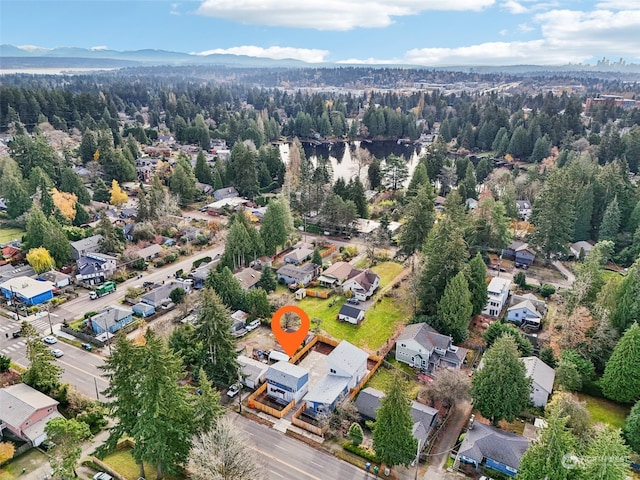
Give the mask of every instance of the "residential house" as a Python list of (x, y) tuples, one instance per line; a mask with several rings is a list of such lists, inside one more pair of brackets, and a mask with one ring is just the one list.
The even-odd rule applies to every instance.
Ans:
[(206, 195), (212, 194), (213, 188), (211, 185), (205, 183), (197, 182), (196, 183), (196, 188), (201, 192)]
[(256, 287), (260, 279), (261, 274), (252, 268), (248, 267), (234, 274), (234, 277), (239, 281), (241, 285), (244, 290), (248, 290)]
[(317, 275), (319, 270), (318, 266), (312, 263), (309, 263), (301, 266), (285, 265), (278, 269), (276, 272), (278, 282), (283, 283), (283, 281), (286, 285), (295, 284), (301, 284), (306, 287)]
[(2, 249), (2, 264), (4, 264), (16, 262), (22, 259), (24, 255), (21, 248), (13, 245), (5, 245)]
[(37, 279), (51, 282), (56, 288), (62, 288), (70, 285), (71, 281), (71, 277), (64, 273), (54, 270), (50, 270), (52, 271), (45, 272), (39, 275)]
[(198, 289), (203, 288), (205, 280), (208, 276), (209, 272), (219, 261), (219, 258), (210, 262), (200, 264), (196, 269), (191, 271), (188, 275), (189, 278), (193, 280), (193, 288)]
[(122, 227), (124, 235), (126, 239), (127, 240), (133, 242), (134, 240), (134, 231), (136, 226), (136, 222), (132, 221), (127, 223)]
[(213, 191), (214, 200), (217, 201), (223, 200), (235, 197), (239, 197), (239, 194), (235, 188), (236, 187), (228, 187)]
[(133, 314), (140, 316), (144, 318), (148, 317), (156, 313), (154, 309), (156, 308), (146, 303), (140, 302), (132, 306)]
[[(430, 433), (437, 424), (438, 416), (438, 410), (434, 408), (427, 406), (414, 400), (411, 403), (411, 414), (414, 424), (412, 430), (412, 434), (420, 443), (421, 451), (427, 444), (427, 440)], [(382, 400), (385, 396), (385, 393), (372, 387), (367, 387), (360, 392), (357, 397), (354, 404), (359, 413), (364, 420), (370, 420), (375, 421), (377, 411), (380, 406)]]
[(78, 281), (87, 283), (91, 285), (103, 283), (107, 279), (111, 277), (115, 272), (117, 268), (115, 257), (106, 254), (98, 253), (86, 253), (76, 261), (77, 268), (76, 279)]
[(465, 205), (467, 209), (472, 210), (476, 210), (478, 206), (478, 200), (477, 200), (473, 198), (467, 198), (465, 201)]
[[(341, 287), (345, 281), (361, 272), (355, 268), (350, 263), (346, 262), (336, 262), (324, 271), (320, 277), (318, 277), (318, 281), (322, 286), (329, 287)], [(357, 270), (355, 274), (352, 271)]]
[(458, 369), (462, 366), (466, 357), (467, 349), (453, 345), (451, 336), (441, 334), (426, 323), (415, 323), (407, 326), (396, 341), (396, 360), (421, 369), (431, 371), (437, 367), (448, 367)]
[(312, 415), (331, 412), (337, 403), (353, 389), (357, 387), (367, 374), (368, 353), (343, 340), (334, 349), (326, 358), (328, 371), (327, 375), (314, 385), (303, 398), (306, 403), (305, 411)]
[(441, 213), (444, 212), (444, 208), (446, 200), (447, 199), (443, 196), (438, 196), (434, 199), (434, 203), (435, 209), (436, 211)]
[(549, 397), (552, 394), (555, 377), (555, 370), (549, 366), (537, 357), (533, 356), (519, 358), (525, 366), (528, 378), (531, 378), (532, 382), (531, 401), (535, 407), (546, 407)]
[(70, 242), (71, 248), (71, 255), (72, 259), (77, 261), (83, 256), (88, 253), (92, 253), (99, 252), (100, 248), (100, 243), (104, 237), (100, 234), (97, 234), (74, 242)]
[(527, 200), (516, 200), (516, 205), (518, 212), (519, 218), (523, 221), (528, 221), (530, 216), (532, 212), (532, 207), (531, 203)]
[(0, 265), (0, 283), (4, 282), (11, 279), (19, 277), (24, 277), (35, 278), (37, 275), (34, 269), (30, 265), (26, 265), (17, 267), (10, 264), (6, 264), (4, 265)]
[(265, 376), (267, 384), (267, 395), (277, 402), (287, 404), (292, 401), (299, 402), (308, 391), (309, 372), (303, 368), (283, 360), (277, 362), (269, 367)]
[(156, 287), (142, 296), (140, 301), (156, 308), (171, 302), (170, 295), (171, 291), (177, 288), (184, 288), (186, 293), (190, 293), (187, 290), (188, 286), (183, 282), (174, 280)]
[(360, 323), (364, 319), (365, 311), (348, 304), (344, 304), (341, 308), (338, 314), (338, 320), (347, 322), (356, 325)]
[(357, 218), (354, 225), (355, 230), (361, 235), (365, 237), (369, 235), (379, 228), (381, 224), (374, 220), (369, 219)]
[(486, 306), (482, 313), (495, 318), (499, 317), (506, 303), (509, 296), (511, 282), (507, 279), (498, 277), (493, 277), (488, 286), (488, 301)]
[(110, 306), (89, 317), (88, 322), (94, 333), (98, 335), (106, 332), (115, 333), (125, 326), (129, 324), (133, 321), (133, 311), (114, 306)]
[(130, 208), (121, 208), (118, 217), (122, 219), (128, 219), (135, 218), (137, 214), (137, 210), (136, 208), (132, 208), (128, 207)]
[(191, 242), (197, 241), (199, 236), (204, 236), (205, 234), (203, 230), (199, 228), (192, 226), (187, 225), (180, 229), (180, 237)]
[(158, 257), (163, 251), (163, 246), (156, 244), (152, 244), (135, 252), (138, 256), (146, 261), (149, 261), (153, 259)]
[(46, 440), (45, 425), (54, 418), (63, 418), (57, 409), (58, 401), (23, 383), (0, 388), (0, 435), (7, 436), (7, 431), (18, 439), (25, 442), (34, 447), (41, 445)]
[(502, 253), (503, 257), (514, 261), (516, 267), (527, 267), (534, 263), (536, 254), (534, 250), (526, 243), (518, 241), (513, 241)]
[(507, 317), (508, 321), (513, 322), (519, 325), (527, 326), (540, 327), (540, 324), (544, 315), (543, 313), (539, 312), (535, 305), (532, 301), (527, 299), (513, 305), (507, 309)]
[(246, 322), (249, 317), (248, 313), (241, 310), (237, 310), (231, 315), (232, 323), (230, 330), (232, 335), (236, 337), (240, 337), (249, 332), (246, 328)]
[(516, 475), (524, 452), (529, 448), (530, 441), (522, 436), (506, 431), (501, 430), (495, 427), (477, 422), (473, 422), (466, 433), (458, 452), (458, 461), (472, 465), (478, 470), (482, 465), (491, 468), (511, 477)]
[(379, 286), (380, 282), (380, 276), (368, 269), (363, 271), (353, 269), (351, 274), (355, 274), (342, 283), (342, 288), (343, 292), (352, 291), (355, 298), (361, 301), (365, 301), (368, 300)]
[(15, 299), (27, 305), (37, 305), (43, 303), (52, 299), (54, 287), (53, 283), (46, 281), (39, 281), (29, 277), (20, 276), (12, 278), (3, 282), (0, 286), (0, 291), (7, 300)]
[(239, 355), (237, 359), (239, 366), (240, 380), (247, 388), (257, 389), (265, 380), (267, 371), (269, 367), (266, 364), (243, 355)]
[(590, 242), (586, 241), (579, 241), (570, 245), (570, 248), (569, 248), (571, 255), (577, 259), (581, 258), (585, 256), (592, 250), (595, 245)]
[(313, 254), (313, 248), (306, 248), (298, 248), (294, 249), (290, 252), (284, 256), (284, 262), (290, 264), (299, 265), (309, 259)]

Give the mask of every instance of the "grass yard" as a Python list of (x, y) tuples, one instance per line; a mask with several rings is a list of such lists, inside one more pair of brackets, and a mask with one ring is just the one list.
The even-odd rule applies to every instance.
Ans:
[(26, 233), (25, 231), (17, 228), (10, 228), (0, 227), (0, 244), (7, 243), (15, 239), (21, 239), (23, 234)]
[[(381, 366), (367, 383), (364, 387), (371, 387), (383, 391), (387, 391), (393, 375), (394, 370)], [(416, 399), (421, 388), (421, 386), (416, 380), (409, 380), (409, 397), (412, 399)]]
[[(12, 480), (22, 478), (29, 478), (29, 473), (42, 466), (48, 463), (48, 459), (44, 453), (36, 449), (31, 449), (9, 463), (0, 467), (0, 480)], [(22, 469), (25, 468), (25, 474), (22, 474)]]
[(592, 422), (601, 422), (610, 425), (615, 428), (622, 428), (625, 420), (629, 413), (630, 407), (626, 406), (604, 399), (595, 397), (580, 393), (578, 394), (579, 399), (586, 402), (586, 407), (591, 416)]
[(404, 268), (401, 264), (394, 262), (389, 261), (381, 263), (370, 269), (380, 276), (380, 288), (384, 288), (397, 276), (402, 272)]
[[(115, 471), (125, 478), (130, 479), (139, 478), (139, 469), (134, 460), (130, 452), (130, 450), (125, 448), (114, 452), (106, 456), (103, 460), (103, 462), (110, 466)], [(144, 465), (146, 478), (150, 478), (155, 477), (155, 467), (154, 467), (146, 463)], [(183, 475), (179, 476), (172, 476), (168, 475), (163, 478), (170, 480), (181, 480), (185, 478)]]

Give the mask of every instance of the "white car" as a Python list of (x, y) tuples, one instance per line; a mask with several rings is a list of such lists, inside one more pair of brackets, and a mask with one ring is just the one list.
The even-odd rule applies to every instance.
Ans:
[(241, 387), (238, 383), (231, 385), (228, 389), (226, 395), (230, 398), (232, 398), (236, 396), (240, 391)]
[(93, 476), (93, 480), (113, 480), (113, 477), (110, 475), (104, 472), (98, 472)]
[(57, 339), (53, 336), (47, 336), (43, 338), (44, 343), (52, 345), (53, 344), (57, 343)]
[(55, 358), (59, 358), (63, 356), (63, 351), (59, 349), (53, 349), (52, 348), (51, 353)]
[(255, 319), (257, 320), (254, 320), (245, 326), (246, 330), (251, 331), (259, 327), (261, 323), (259, 319)]

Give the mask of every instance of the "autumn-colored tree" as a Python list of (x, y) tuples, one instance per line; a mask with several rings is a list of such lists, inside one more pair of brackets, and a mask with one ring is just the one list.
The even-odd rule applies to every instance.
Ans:
[(14, 457), (13, 456), (15, 451), (15, 447), (12, 443), (8, 442), (0, 442), (0, 465)]
[(47, 249), (43, 247), (39, 247), (30, 249), (26, 256), (26, 260), (37, 273), (45, 272), (51, 269), (55, 266), (55, 261)]
[(128, 198), (127, 194), (123, 191), (116, 179), (112, 180), (112, 185), (110, 191), (111, 196), (110, 199), (110, 203), (115, 206), (119, 206), (127, 202)]
[(75, 219), (76, 213), (77, 195), (67, 192), (59, 191), (54, 187), (51, 192), (52, 197), (54, 204), (63, 216), (69, 220)]

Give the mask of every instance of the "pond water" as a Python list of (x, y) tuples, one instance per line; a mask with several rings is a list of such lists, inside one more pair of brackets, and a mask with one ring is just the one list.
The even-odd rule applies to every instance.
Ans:
[[(306, 157), (316, 166), (318, 158), (328, 159), (332, 168), (334, 182), (341, 177), (347, 181), (358, 174), (358, 164), (356, 159), (360, 149), (367, 150), (374, 158), (383, 159), (392, 154), (405, 159), (409, 169), (409, 177), (405, 183), (408, 183), (419, 160), (425, 150), (424, 146), (409, 144), (399, 144), (395, 141), (379, 141), (367, 142), (356, 141), (352, 142), (340, 142), (318, 145), (302, 142)], [(281, 158), (286, 165), (289, 160), (290, 143), (279, 144)], [(366, 186), (367, 180), (367, 167), (360, 168), (360, 178)]]

